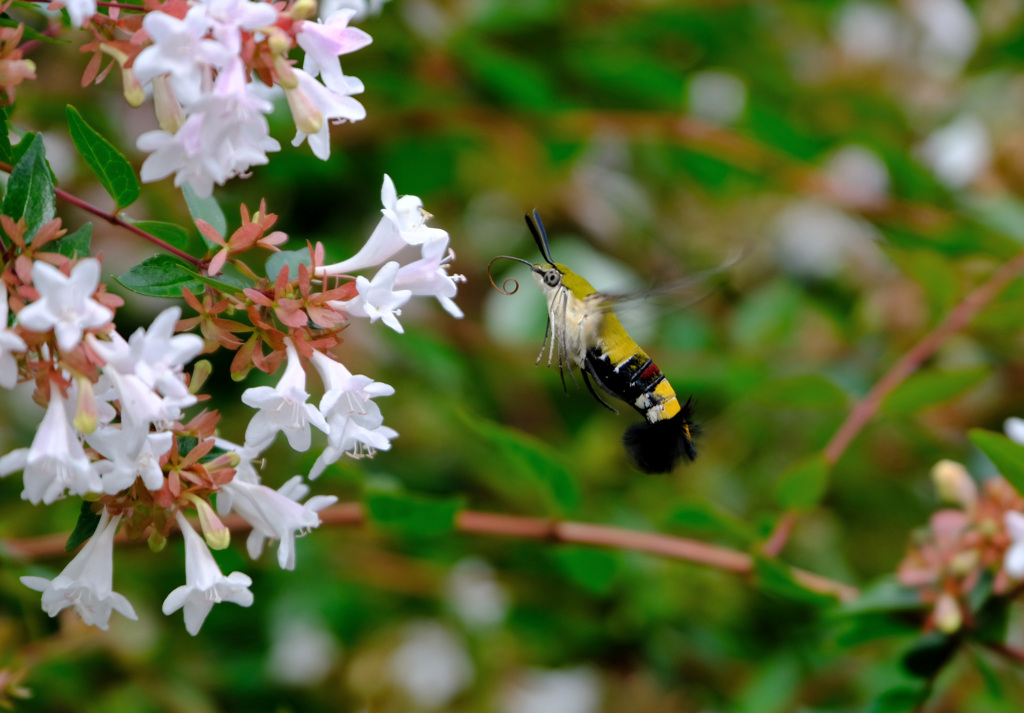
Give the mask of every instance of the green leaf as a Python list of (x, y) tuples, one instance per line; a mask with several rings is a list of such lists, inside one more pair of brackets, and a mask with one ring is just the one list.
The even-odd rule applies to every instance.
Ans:
[(72, 140), (79, 152), (99, 179), (102, 186), (113, 199), (119, 209), (127, 207), (139, 197), (140, 186), (134, 170), (130, 164), (120, 152), (86, 122), (75, 107), (67, 105), (66, 112), (70, 135)]
[(397, 534), (409, 536), (435, 536), (449, 533), (454, 531), (457, 513), (463, 508), (462, 498), (430, 498), (398, 492), (380, 491), (364, 492), (363, 500), (368, 517), (383, 530)]
[(26, 42), (32, 40), (56, 44), (70, 44), (70, 40), (64, 39), (43, 33), (24, 23), (8, 17), (0, 17), (0, 27), (8, 27), (12, 28), (23, 27), (22, 42)]
[(668, 524), (705, 536), (733, 538), (745, 543), (752, 543), (756, 536), (752, 528), (743, 521), (719, 509), (704, 499), (684, 499), (674, 509), (668, 519)]
[(172, 298), (180, 297), (182, 288), (195, 292), (201, 291), (203, 283), (193, 271), (190, 264), (172, 255), (157, 255), (147, 259), (115, 279), (127, 289), (140, 294), (153, 297)]
[(298, 250), (274, 252), (266, 261), (265, 268), (267, 277), (271, 280), (276, 280), (283, 266), (288, 266), (289, 270), (289, 279), (294, 280), (298, 278), (298, 267), (300, 264), (312, 267), (312, 260), (308, 249), (302, 249)]
[(953, 398), (976, 385), (986, 378), (991, 370), (986, 365), (967, 369), (952, 371), (929, 370), (912, 375), (892, 392), (883, 403), (882, 412), (889, 415), (906, 414), (913, 413), (925, 407), (941, 403)]
[(797, 463), (786, 470), (775, 483), (775, 497), (781, 508), (788, 510), (805, 510), (816, 506), (826, 492), (830, 471), (830, 467), (823, 454), (816, 454)]
[(28, 243), (40, 227), (55, 216), (55, 195), (53, 179), (46, 159), (42, 136), (34, 133), (30, 139), (27, 135), (22, 142), (29, 141), (13, 170), (8, 181), (7, 192), (3, 202), (3, 213), (14, 220), (24, 218), (26, 226), (25, 236)]
[(1024, 495), (1024, 447), (1018, 444), (1001, 434), (981, 429), (971, 429), (969, 433), (970, 440), (992, 461), (1002, 475), (1020, 494)]
[(838, 615), (857, 615), (866, 613), (889, 612), (901, 612), (922, 609), (924, 606), (917, 591), (906, 587), (899, 583), (894, 574), (880, 579), (868, 587), (861, 590), (860, 596), (855, 599), (843, 603), (837, 610)]
[(919, 706), (926, 700), (929, 694), (929, 688), (925, 686), (899, 686), (885, 692), (867, 709), (867, 713), (911, 713), (920, 710)]
[(806, 374), (801, 376), (785, 377), (768, 381), (755, 389), (752, 396), (757, 402), (766, 406), (780, 408), (813, 408), (831, 410), (840, 410), (846, 407), (848, 401), (847, 394), (835, 384), (822, 376), (811, 374)]
[[(190, 214), (194, 220), (202, 219), (211, 225), (221, 236), (226, 238), (228, 229), (227, 220), (221, 208), (212, 195), (205, 198), (198, 198), (187, 182), (181, 188), (186, 201)], [(203, 240), (209, 248), (218, 247), (203, 236)]]
[(93, 223), (84, 223), (75, 233), (68, 234), (46, 246), (46, 251), (59, 253), (69, 258), (86, 257), (91, 253), (91, 241), (93, 229)]
[(10, 112), (11, 108), (9, 104), (8, 106), (0, 107), (0, 161), (10, 164), (14, 164), (12, 147), (10, 141)]
[(81, 504), (78, 520), (65, 545), (65, 551), (71, 551), (90, 538), (95, 532), (101, 518), (100, 514), (93, 511), (90, 502), (83, 500)]
[(603, 595), (609, 593), (619, 572), (619, 561), (614, 552), (584, 547), (562, 547), (553, 551), (552, 555), (558, 564), (560, 569), (571, 582), (596, 595)]
[(131, 221), (134, 226), (162, 240), (168, 244), (184, 252), (192, 254), (195, 241), (187, 229), (176, 224), (166, 222), (148, 221)]
[(784, 599), (821, 607), (834, 604), (835, 600), (834, 596), (821, 593), (807, 588), (797, 582), (789, 568), (777, 561), (754, 555), (754, 572), (758, 586), (767, 594), (774, 595)]
[(506, 427), (483, 418), (460, 412), (462, 419), (468, 428), (493, 448), (495, 466), (501, 468), (507, 478), (521, 477), (539, 484), (548, 506), (559, 514), (565, 514), (578, 508), (580, 497), (579, 487), (572, 473), (553, 450), (541, 442), (512, 428)]
[(952, 658), (959, 646), (960, 639), (936, 632), (932, 632), (922, 636), (902, 657), (903, 668), (912, 676), (929, 679), (939, 672)]

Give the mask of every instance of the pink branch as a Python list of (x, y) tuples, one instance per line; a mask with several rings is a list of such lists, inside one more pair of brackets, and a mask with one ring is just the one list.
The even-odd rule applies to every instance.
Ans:
[[(752, 574), (754, 561), (750, 554), (681, 537), (592, 524), (467, 510), (457, 514), (455, 529), (465, 534), (486, 535), (644, 552), (744, 575)], [(8, 556), (29, 560), (63, 555), (67, 535), (48, 535), (43, 537), (2, 541), (0, 547)], [(853, 599), (859, 594), (856, 588), (801, 569), (791, 568), (790, 572), (796, 581), (807, 588), (845, 600)], [(318, 513), (324, 525), (361, 527), (366, 524), (364, 509), (358, 502), (338, 503)], [(224, 524), (233, 531), (247, 531), (251, 525), (235, 515), (223, 519)], [(116, 539), (120, 542), (140, 543), (141, 539), (127, 540), (121, 532)]]

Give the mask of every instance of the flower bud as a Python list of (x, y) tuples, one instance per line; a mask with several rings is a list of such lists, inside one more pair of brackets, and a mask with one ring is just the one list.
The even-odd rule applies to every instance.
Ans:
[[(285, 90), (287, 96), (287, 90), (298, 88), (298, 79), (290, 65), (283, 54), (274, 54), (273, 65), (277, 79), (277, 83)], [(289, 105), (292, 101), (289, 97)]]
[(132, 68), (122, 68), (122, 77), (125, 99), (130, 106), (137, 108), (145, 101), (145, 92), (141, 84), (138, 80)]
[(153, 78), (152, 83), (153, 88), (154, 108), (160, 129), (172, 134), (176, 133), (184, 122), (185, 118), (181, 106), (168, 81), (166, 76), (161, 75)]
[(199, 392), (212, 372), (212, 365), (210, 361), (204, 359), (196, 362), (193, 368), (192, 375), (189, 384), (189, 392), (194, 395)]
[(941, 500), (948, 503), (957, 505), (966, 510), (972, 510), (977, 501), (978, 495), (977, 486), (963, 465), (952, 460), (944, 459), (937, 462), (931, 471), (931, 477)]
[(268, 45), (272, 53), (277, 56), (283, 56), (287, 55), (291, 48), (293, 43), (291, 37), (280, 28), (275, 26), (268, 30)]
[(98, 423), (98, 415), (97, 404), (92, 382), (84, 376), (77, 376), (76, 381), (78, 388), (78, 396), (73, 425), (80, 433), (89, 434), (96, 430)]
[(222, 522), (213, 510), (209, 503), (193, 493), (189, 493), (183, 496), (196, 507), (200, 523), (206, 543), (211, 549), (218, 550), (226, 549), (230, 543), (230, 530)]
[(160, 531), (153, 527), (150, 532), (147, 543), (151, 551), (155, 553), (161, 552), (167, 544), (167, 538)]
[(323, 125), (323, 116), (303, 90), (297, 87), (293, 89), (286, 89), (285, 94), (298, 131), (310, 135), (318, 133)]
[(959, 630), (963, 622), (963, 616), (958, 602), (956, 598), (948, 592), (944, 592), (940, 596), (936, 603), (933, 613), (935, 625), (938, 630), (946, 634), (952, 634)]
[(318, 10), (316, 0), (297, 0), (290, 9), (288, 15), (295, 20), (304, 20), (314, 16)]

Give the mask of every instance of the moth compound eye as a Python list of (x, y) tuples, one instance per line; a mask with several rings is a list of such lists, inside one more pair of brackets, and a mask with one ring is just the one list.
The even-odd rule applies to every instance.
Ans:
[(552, 287), (557, 286), (561, 280), (561, 275), (557, 269), (550, 269), (544, 272), (544, 281), (547, 286)]

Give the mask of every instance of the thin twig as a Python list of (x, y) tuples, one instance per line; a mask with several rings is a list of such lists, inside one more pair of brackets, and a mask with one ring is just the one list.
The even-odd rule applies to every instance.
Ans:
[[(870, 390), (853, 408), (823, 450), (824, 458), (831, 467), (836, 464), (854, 439), (877, 412), (887, 397), (912, 374), (952, 335), (967, 326), (974, 317), (1024, 271), (1024, 251), (995, 270), (986, 282), (971, 292), (950, 312), (946, 318), (899, 359), (874, 385)], [(766, 556), (777, 556), (785, 545), (798, 517), (796, 511), (785, 512), (761, 549)]]
[[(108, 213), (86, 201), (62, 189), (54, 187), (55, 193), (57, 197), (116, 226), (126, 229), (162, 249), (188, 262), (197, 268), (202, 269), (204, 265), (204, 261), (177, 248), (156, 236), (141, 229), (129, 222), (124, 220), (117, 215)], [(9, 174), (14, 169), (11, 165), (0, 161), (0, 170)]]
[[(744, 575), (752, 573), (754, 566), (753, 557), (746, 553), (681, 537), (586, 523), (467, 510), (458, 513), (455, 523), (456, 530), (466, 534), (499, 536), (564, 544), (573, 544), (644, 552)], [(63, 555), (67, 535), (48, 535), (43, 537), (0, 541), (0, 549), (10, 558), (32, 560)], [(797, 568), (791, 568), (790, 572), (796, 581), (808, 589), (834, 596), (843, 601), (855, 598), (859, 593), (855, 587)], [(334, 505), (319, 512), (323, 525), (361, 527), (367, 523), (362, 505), (353, 501)], [(224, 524), (235, 532), (249, 530), (251, 525), (237, 515), (223, 518)], [(138, 543), (143, 539), (129, 540), (120, 532), (116, 541)]]

